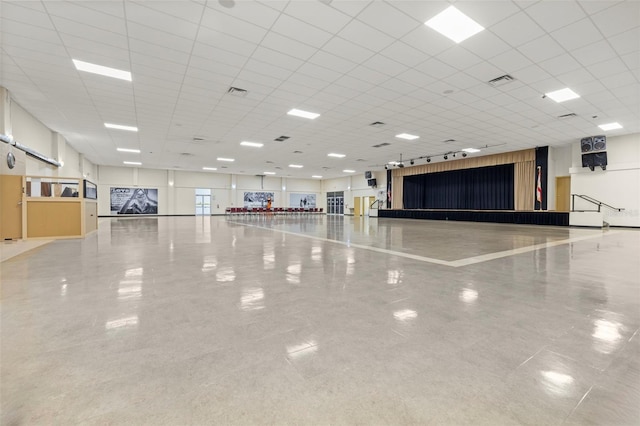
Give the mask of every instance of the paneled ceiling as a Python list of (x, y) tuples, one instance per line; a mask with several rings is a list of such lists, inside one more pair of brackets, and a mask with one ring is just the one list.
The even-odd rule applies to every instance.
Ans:
[[(466, 148), (484, 148), (476, 156), (543, 146), (565, 146), (591, 135), (614, 136), (640, 132), (640, 1), (385, 1), (305, 0), (283, 1), (5, 1), (0, 1), (1, 28), (1, 85), (8, 89), (13, 99), (96, 164), (122, 166), (124, 161), (142, 162), (142, 167), (202, 171), (203, 167), (217, 168), (217, 172), (258, 175), (273, 171), (277, 176), (332, 178), (382, 168), (390, 161), (433, 158), (443, 162), (442, 154)], [(424, 24), (452, 4), (486, 29), (457, 44)], [(72, 58), (132, 73), (132, 81), (119, 80), (76, 70)], [(581, 97), (558, 104), (543, 94), (568, 87)], [(292, 107), (321, 114), (315, 121), (286, 114)], [(106, 129), (104, 123), (137, 126), (138, 132)], [(515, 80), (495, 87), (487, 82), (507, 73)], [(603, 132), (597, 125), (620, 122), (622, 129)], [(241, 140), (263, 143), (263, 148), (240, 146)], [(412, 141), (396, 138), (401, 132), (420, 136)], [(231, 87), (247, 90), (244, 96), (227, 93)], [(140, 149), (140, 154), (120, 152), (116, 148)], [(220, 157), (235, 158), (230, 164), (216, 160)], [(345, 154), (343, 158), (328, 157), (329, 153)]]

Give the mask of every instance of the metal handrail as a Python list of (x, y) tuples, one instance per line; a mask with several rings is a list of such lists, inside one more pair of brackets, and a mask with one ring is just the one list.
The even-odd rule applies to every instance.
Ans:
[(572, 194), (572, 212), (575, 212), (575, 197), (580, 198), (590, 203), (597, 205), (597, 210), (577, 210), (580, 211), (595, 211), (600, 212), (602, 206), (606, 207), (610, 209), (615, 210), (619, 212), (625, 209), (623, 208), (617, 208), (586, 195), (576, 194)]
[[(374, 205), (376, 209), (380, 209), (380, 204), (382, 204), (382, 201), (378, 199), (376, 199), (370, 204), (370, 208), (374, 208)], [(376, 204), (377, 204), (379, 205), (375, 206)]]

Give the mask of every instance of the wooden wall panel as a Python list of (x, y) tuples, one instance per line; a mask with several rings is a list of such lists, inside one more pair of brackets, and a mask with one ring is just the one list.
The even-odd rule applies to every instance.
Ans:
[(65, 201), (57, 201), (49, 200), (43, 201), (27, 200), (27, 238), (50, 237), (82, 237), (81, 220), (81, 200)]

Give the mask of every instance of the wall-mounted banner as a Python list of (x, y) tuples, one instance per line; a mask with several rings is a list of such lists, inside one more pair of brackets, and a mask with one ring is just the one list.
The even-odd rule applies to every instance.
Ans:
[(252, 208), (255, 207), (262, 207), (266, 208), (270, 201), (272, 204), (274, 201), (274, 192), (244, 192), (244, 207)]
[(136, 188), (110, 187), (110, 209), (112, 215), (125, 214), (158, 214), (158, 189)]
[(309, 208), (316, 208), (316, 194), (298, 194), (290, 193), (290, 203), (288, 207)]

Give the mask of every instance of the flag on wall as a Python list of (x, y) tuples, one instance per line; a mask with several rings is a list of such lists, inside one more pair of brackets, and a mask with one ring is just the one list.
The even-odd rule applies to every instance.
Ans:
[(536, 194), (536, 199), (540, 204), (540, 210), (542, 210), (542, 194), (541, 173), (541, 166), (537, 166), (537, 173)]

